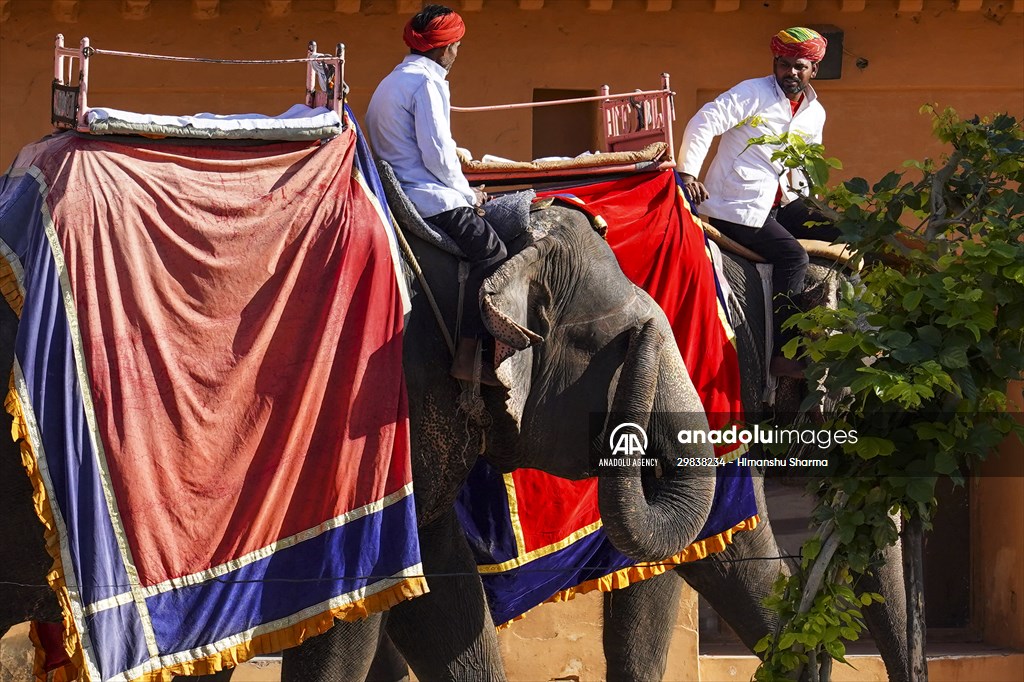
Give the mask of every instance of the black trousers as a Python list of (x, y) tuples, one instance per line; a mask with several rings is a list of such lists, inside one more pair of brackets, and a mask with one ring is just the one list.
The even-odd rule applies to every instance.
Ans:
[(484, 279), (496, 270), (507, 257), (506, 247), (488, 221), (477, 213), (476, 209), (468, 207), (461, 207), (426, 218), (426, 221), (448, 234), (464, 253), (470, 264), (470, 271), (466, 282), (460, 334), (461, 337), (482, 338), (488, 336), (481, 317), (479, 302), (479, 291)]
[[(807, 206), (803, 200), (797, 199), (786, 205), (773, 210), (762, 227), (758, 228), (737, 224), (710, 217), (709, 222), (726, 236), (761, 256), (773, 265), (774, 337), (775, 354), (779, 354), (781, 347), (797, 335), (797, 329), (781, 330), (781, 324), (798, 311), (791, 297), (802, 292), (808, 263), (808, 255), (797, 239), (814, 239), (831, 242), (838, 238), (840, 233), (822, 213)], [(827, 224), (809, 227), (805, 224), (810, 221)]]

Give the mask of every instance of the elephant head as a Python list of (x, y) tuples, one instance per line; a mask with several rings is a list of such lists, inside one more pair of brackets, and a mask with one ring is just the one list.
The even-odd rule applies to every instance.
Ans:
[[(484, 317), (497, 342), (498, 375), (509, 389), (502, 404), (491, 403), (496, 417), (485, 458), (504, 471), (527, 466), (573, 480), (598, 475), (600, 511), (607, 534), (618, 550), (638, 560), (659, 560), (677, 553), (694, 541), (710, 510), (716, 479), (708, 467), (676, 467), (676, 435), (680, 429), (708, 429), (705, 415), (678, 350), (668, 322), (657, 303), (624, 276), (609, 246), (578, 211), (556, 207), (535, 214), (531, 226), (536, 237), (485, 281), (480, 296)], [(649, 445), (645, 455), (659, 459), (659, 467), (595, 466), (594, 451), (603, 451), (611, 427), (627, 421), (646, 429)], [(685, 454), (711, 458), (714, 453), (709, 445)], [(593, 419), (600, 420), (596, 438)]]

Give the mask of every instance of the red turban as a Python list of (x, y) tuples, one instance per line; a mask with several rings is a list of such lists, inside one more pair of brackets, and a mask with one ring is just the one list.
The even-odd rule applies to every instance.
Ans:
[(771, 39), (771, 50), (774, 55), (798, 59), (806, 59), (812, 62), (818, 62), (825, 56), (827, 40), (816, 31), (802, 27), (793, 27), (779, 32)]
[(410, 48), (419, 52), (425, 52), (435, 48), (444, 47), (461, 40), (465, 33), (465, 25), (461, 17), (455, 11), (434, 18), (425, 28), (422, 32), (418, 32), (413, 28), (411, 19), (405, 26), (403, 36), (404, 41)]

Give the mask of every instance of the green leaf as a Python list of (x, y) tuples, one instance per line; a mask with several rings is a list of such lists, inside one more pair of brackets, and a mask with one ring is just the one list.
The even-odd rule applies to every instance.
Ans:
[(876, 437), (864, 436), (860, 436), (857, 443), (852, 446), (857, 454), (864, 459), (872, 459), (881, 455), (889, 455), (894, 451), (895, 447), (891, 440)]
[(834, 640), (823, 643), (828, 654), (834, 659), (845, 664), (845, 647), (840, 641)]
[(967, 367), (969, 363), (965, 347), (959, 346), (941, 348), (938, 355), (938, 361), (945, 367), (952, 369), (957, 369)]
[(855, 194), (862, 195), (866, 195), (870, 190), (868, 183), (864, 178), (856, 177), (844, 182), (844, 187), (849, 191)]
[(903, 299), (903, 305), (906, 310), (913, 311), (917, 309), (923, 297), (923, 292), (920, 290), (913, 290), (906, 294)]
[(893, 189), (897, 187), (902, 176), (901, 174), (894, 171), (892, 171), (887, 174), (877, 183), (872, 188), (872, 190), (877, 193), (885, 192)]
[(931, 325), (926, 325), (918, 328), (918, 335), (921, 340), (934, 347), (941, 347), (943, 339), (942, 334), (937, 328)]
[(812, 561), (818, 556), (821, 548), (821, 541), (820, 537), (815, 536), (805, 542), (803, 548), (803, 555), (807, 560)]
[(956, 457), (947, 450), (941, 450), (935, 453), (935, 469), (938, 473), (947, 475), (952, 473), (958, 469), (958, 463)]
[(859, 340), (855, 335), (842, 333), (831, 336), (824, 345), (824, 350), (829, 351), (837, 351), (844, 354), (848, 353), (859, 345)]
[(893, 349), (903, 348), (909, 345), (913, 339), (909, 333), (901, 330), (890, 330), (880, 333), (879, 340), (885, 345)]
[(911, 479), (907, 484), (906, 493), (910, 499), (921, 504), (929, 504), (934, 496), (935, 477), (919, 477)]

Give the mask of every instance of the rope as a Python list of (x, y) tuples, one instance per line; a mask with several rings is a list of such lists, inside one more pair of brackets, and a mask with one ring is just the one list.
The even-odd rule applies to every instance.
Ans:
[(423, 290), (425, 296), (434, 314), (435, 319), (451, 354), (454, 359), (455, 345), (445, 323), (428, 282), (421, 268), (417, 259), (405, 237), (404, 232), (391, 215), (394, 230), (404, 257), (412, 269)]
[[(318, 583), (345, 580), (373, 580), (390, 579), (396, 576), (390, 575), (379, 575), (335, 576), (316, 578), (297, 578), (255, 579), (243, 580), (215, 577), (208, 581), (226, 584), (295, 583)], [(587, 565), (582, 567), (550, 568), (536, 568), (522, 567), (516, 569), (517, 573), (557, 574), (575, 572), (580, 570), (612, 572), (627, 567), (615, 565)], [(729, 559), (714, 559), (720, 563), (744, 563), (756, 561), (768, 561), (775, 562), (785, 559), (801, 560), (801, 555), (781, 554), (777, 556), (745, 557)], [(469, 577), (481, 575), (477, 572), (434, 572), (403, 575), (404, 578), (416, 578)], [(0, 585), (27, 588), (50, 588), (48, 583), (24, 583), (12, 581), (0, 581)], [(689, 562), (649, 562), (654, 565), (677, 567), (696, 564), (697, 560)], [(124, 584), (93, 584), (98, 588), (110, 588), (126, 590), (131, 587)]]
[(314, 57), (282, 59), (258, 59), (254, 60), (240, 59), (222, 59), (195, 57), (184, 57), (109, 50), (88, 47), (83, 50), (86, 57), (94, 55), (102, 55), (139, 58), (166, 61), (189, 62), (224, 64), (249, 64), (253, 65), (301, 63), (316, 62), (326, 59), (339, 58), (328, 54), (321, 54)]

